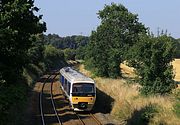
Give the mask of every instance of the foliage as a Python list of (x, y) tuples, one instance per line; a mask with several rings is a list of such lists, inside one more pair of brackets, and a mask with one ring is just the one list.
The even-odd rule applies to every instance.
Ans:
[(63, 50), (65, 57), (66, 60), (75, 60), (75, 56), (76, 54), (74, 49), (66, 48), (68, 49), (65, 49)]
[(38, 78), (43, 75), (43, 72), (45, 72), (36, 65), (34, 64), (28, 64), (26, 67), (26, 69), (36, 76)]
[(76, 56), (75, 57), (76, 59), (80, 59), (84, 60), (87, 52), (87, 50), (86, 52), (87, 46), (81, 46), (77, 48), (76, 51)]
[(45, 47), (44, 46), (45, 42), (44, 44), (43, 35), (41, 34), (37, 34), (39, 35), (34, 36), (34, 40), (35, 39), (32, 43), (31, 48), (28, 49), (28, 55), (29, 63), (31, 63), (36, 65), (40, 64), (38, 63), (43, 61), (43, 55)]
[[(49, 35), (44, 35), (44, 39), (45, 43), (49, 45), (49, 44), (52, 45), (57, 48), (62, 49), (64, 50), (66, 59), (70, 59), (75, 60), (75, 58), (78, 59), (84, 59), (84, 58), (86, 51), (86, 46), (89, 41), (89, 37), (80, 35), (76, 35), (64, 37), (60, 37), (59, 35), (55, 34), (47, 34)], [(66, 54), (71, 54), (69, 55)]]
[(171, 38), (165, 35), (160, 36), (156, 37), (147, 35), (145, 34), (146, 35), (142, 35), (140, 41), (136, 44), (129, 50), (129, 55), (127, 56), (131, 57), (128, 60), (129, 64), (135, 68), (136, 72), (139, 77), (139, 83), (143, 86), (141, 90), (142, 93), (146, 95), (147, 94), (155, 94), (157, 93), (162, 94), (170, 92), (175, 86), (175, 84), (173, 80), (174, 75), (173, 74), (173, 68), (171, 64), (171, 63), (173, 59), (173, 54), (174, 52), (172, 40)]
[(174, 50), (175, 48), (174, 58), (180, 58), (180, 39), (175, 39), (174, 42)]
[(176, 100), (178, 101), (174, 104), (174, 111), (179, 119), (180, 117), (180, 100)]
[(53, 69), (59, 67), (63, 67), (65, 65), (64, 54), (61, 50), (56, 48), (51, 45), (47, 45), (45, 46), (44, 57), (44, 61), (47, 68), (47, 69), (51, 70), (49, 69)]
[(64, 37), (60, 37), (59, 35), (55, 34), (47, 34), (49, 35), (44, 35), (44, 40), (46, 44), (50, 44), (57, 48), (64, 49), (68, 48), (72, 49), (76, 49), (81, 46), (85, 46), (88, 43), (89, 39), (88, 37), (79, 35), (76, 36), (76, 35)]
[(129, 125), (133, 124), (134, 125), (149, 125), (150, 122), (155, 115), (157, 112), (158, 114), (158, 109), (156, 105), (155, 104), (151, 104), (151, 103), (143, 107), (139, 110), (135, 110), (130, 118), (130, 119), (127, 120), (127, 124)]
[(174, 109), (173, 110), (176, 114), (179, 119), (180, 117), (180, 89), (176, 89), (174, 93), (174, 95), (176, 99), (176, 101), (174, 105), (173, 106)]
[(145, 32), (146, 32), (145, 26), (138, 22), (138, 20), (137, 15), (135, 15), (131, 13), (122, 5), (117, 5), (113, 3), (110, 5), (106, 5), (104, 9), (100, 11), (99, 11), (98, 15), (101, 20), (101, 25), (97, 27), (97, 30), (92, 32), (90, 39), (90, 41), (87, 48), (86, 65), (89, 64), (91, 65), (86, 66), (94, 70), (97, 74), (97, 75), (111, 77), (117, 77), (121, 74), (119, 69), (119, 65), (124, 59), (124, 55), (129, 48), (131, 46), (135, 43), (137, 42), (140, 33)]
[[(5, 86), (1, 86), (0, 91), (0, 124), (3, 125), (12, 125), (10, 124), (18, 125), (23, 124), (22, 113), (24, 108), (23, 107), (27, 99), (26, 97), (27, 93), (27, 88), (25, 84), (20, 84), (22, 85), (15, 85)], [(16, 119), (13, 118), (16, 117)]]
[(149, 104), (149, 105), (145, 107), (143, 113), (142, 112), (140, 119), (142, 120), (139, 120), (143, 122), (143, 125), (144, 123), (148, 124), (150, 120), (151, 119), (155, 116), (153, 115), (158, 112), (156, 106), (152, 104)]
[[(34, 12), (38, 12), (38, 8), (34, 6), (34, 0), (1, 0), (0, 3), (0, 40), (1, 38), (0, 47), (0, 80), (0, 124), (23, 124), (22, 110), (25, 105), (27, 94), (27, 88), (28, 88), (27, 84), (29, 85), (46, 70), (47, 65), (44, 65), (44, 63), (51, 62), (48, 66), (52, 67), (59, 62), (57, 60), (61, 63), (64, 58), (63, 53), (59, 50), (56, 49), (52, 52), (45, 50), (43, 37), (41, 33), (46, 30), (45, 23), (41, 21), (42, 16), (38, 16), (34, 15)], [(55, 60), (55, 64), (53, 62), (50, 57)]]
[(46, 30), (45, 25), (45, 23), (41, 23), (40, 21), (42, 16), (35, 16), (34, 13), (38, 11), (38, 7), (34, 7), (34, 1), (32, 0), (3, 0), (1, 1), (1, 5), (0, 12), (1, 10), (0, 19), (1, 24), (0, 27), (0, 40), (1, 38), (0, 47), (0, 59), (1, 57), (0, 66), (0, 70), (2, 75), (2, 79), (3, 79), (8, 83), (14, 83), (18, 79), (20, 74), (22, 73), (22, 69), (25, 64), (27, 64), (28, 60), (28, 54), (27, 56), (28, 50), (32, 44), (34, 34), (41, 33)]

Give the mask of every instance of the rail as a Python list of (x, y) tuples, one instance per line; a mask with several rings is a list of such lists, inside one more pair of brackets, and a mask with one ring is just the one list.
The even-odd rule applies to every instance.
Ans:
[(39, 100), (40, 112), (42, 125), (46, 125), (45, 118), (44, 119), (43, 105), (43, 93), (44, 87), (47, 82), (53, 75), (54, 74), (55, 74), (53, 78), (52, 78), (50, 91), (51, 101), (52, 107), (55, 114), (58, 122), (60, 124), (58, 125), (62, 125), (62, 121), (61, 121), (57, 112), (53, 97), (53, 93), (52, 89), (53, 91), (53, 86), (54, 80), (58, 74), (56, 73), (54, 73), (50, 75), (44, 80), (43, 85), (41, 91), (39, 95)]

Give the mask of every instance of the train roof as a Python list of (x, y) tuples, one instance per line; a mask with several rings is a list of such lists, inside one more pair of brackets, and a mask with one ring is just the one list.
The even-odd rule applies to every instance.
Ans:
[(70, 67), (65, 67), (61, 69), (60, 68), (60, 73), (65, 77), (72, 82), (84, 82), (89, 83), (87, 82), (91, 83), (94, 83), (94, 80), (90, 79), (92, 78), (87, 77), (81, 73), (75, 70)]

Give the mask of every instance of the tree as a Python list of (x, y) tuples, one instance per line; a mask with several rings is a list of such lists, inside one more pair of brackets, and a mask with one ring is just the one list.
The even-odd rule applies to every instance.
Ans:
[(180, 39), (174, 39), (174, 45), (175, 51), (174, 58), (180, 58)]
[(65, 59), (68, 60), (75, 60), (75, 56), (76, 54), (74, 49), (66, 48), (68, 49), (64, 49)]
[(137, 15), (135, 15), (131, 13), (122, 5), (121, 4), (117, 5), (113, 3), (110, 5), (106, 5), (103, 10), (99, 11), (98, 16), (101, 20), (101, 24), (97, 28), (97, 30), (92, 32), (89, 43), (87, 49), (88, 52), (86, 58), (86, 65), (97, 73), (97, 75), (111, 77), (117, 77), (122, 74), (121, 73), (119, 68), (119, 64), (125, 59), (125, 55), (130, 46), (131, 46), (138, 41), (139, 36), (142, 32), (146, 32), (146, 28), (140, 23), (138, 21)]
[(43, 61), (43, 55), (45, 47), (44, 46), (45, 42), (44, 44), (43, 35), (41, 34), (39, 34), (35, 36), (35, 39), (32, 43), (31, 49), (30, 47), (28, 50), (28, 55), (29, 63), (31, 63), (37, 65), (41, 62)]
[(49, 70), (52, 69), (63, 67), (66, 63), (64, 59), (64, 54), (61, 50), (56, 48), (51, 45), (47, 45), (45, 46), (44, 55), (44, 60), (46, 67), (48, 67)]
[(28, 59), (28, 50), (32, 45), (33, 40), (34, 40), (33, 36), (36, 34), (41, 33), (46, 30), (46, 28), (45, 23), (41, 23), (40, 21), (42, 17), (43, 16), (35, 16), (34, 13), (38, 11), (38, 8), (34, 6), (34, 1), (32, 0), (3, 0), (1, 1), (0, 16), (0, 41), (1, 39), (0, 46), (0, 59), (1, 57), (0, 65), (0, 69), (2, 77), (7, 83), (13, 83), (15, 82), (22, 71), (22, 67), (27, 63)]
[(148, 35), (144, 34), (146, 35), (142, 35), (140, 41), (132, 47), (129, 51), (130, 58), (128, 60), (129, 64), (135, 68), (138, 76), (139, 82), (142, 86), (141, 92), (146, 95), (151, 94), (162, 94), (170, 92), (175, 86), (175, 84), (173, 78), (174, 77), (173, 72), (173, 68), (171, 64), (173, 60), (174, 50), (173, 45), (172, 38), (165, 35), (163, 35), (156, 37)]

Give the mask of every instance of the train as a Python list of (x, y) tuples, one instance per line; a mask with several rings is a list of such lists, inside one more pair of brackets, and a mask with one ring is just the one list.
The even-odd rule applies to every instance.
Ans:
[(71, 109), (75, 111), (90, 111), (92, 110), (95, 103), (96, 97), (96, 90), (95, 81), (92, 79), (88, 77), (77, 71), (71, 67), (65, 67), (61, 69), (60, 70), (60, 81), (61, 87), (62, 89), (69, 101)]

